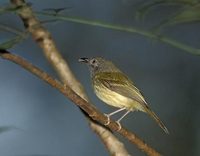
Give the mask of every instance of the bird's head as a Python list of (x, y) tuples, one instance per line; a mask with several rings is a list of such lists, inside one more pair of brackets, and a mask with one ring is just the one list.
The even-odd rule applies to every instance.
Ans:
[(87, 64), (90, 70), (92, 75), (98, 72), (115, 72), (120, 70), (116, 67), (115, 66), (112, 62), (100, 57), (94, 57), (92, 58), (80, 58), (79, 61), (80, 62)]

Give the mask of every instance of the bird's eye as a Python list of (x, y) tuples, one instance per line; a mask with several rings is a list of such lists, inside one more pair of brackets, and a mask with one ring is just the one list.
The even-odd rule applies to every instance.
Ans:
[(95, 64), (96, 62), (96, 60), (94, 58), (92, 61), (92, 64)]

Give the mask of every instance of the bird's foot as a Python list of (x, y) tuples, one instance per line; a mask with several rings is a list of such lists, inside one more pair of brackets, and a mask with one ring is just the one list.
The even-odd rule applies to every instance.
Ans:
[(67, 83), (63, 84), (65, 91), (67, 88), (67, 84), (65, 84)]
[(108, 114), (104, 114), (107, 118), (107, 122), (103, 124), (106, 126), (110, 124), (110, 116)]
[(118, 127), (117, 131), (120, 131), (122, 127), (119, 121), (116, 121), (117, 125), (118, 123)]

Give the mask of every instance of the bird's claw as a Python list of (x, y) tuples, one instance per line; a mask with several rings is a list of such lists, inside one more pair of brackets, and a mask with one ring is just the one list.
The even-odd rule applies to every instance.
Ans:
[(67, 84), (63, 84), (65, 90), (67, 88)]
[(116, 121), (117, 125), (118, 123), (118, 127), (117, 131), (120, 131), (122, 127), (119, 121)]
[[(110, 124), (110, 118), (109, 114), (104, 114), (107, 118), (107, 122), (103, 124), (106, 126)], [(122, 127), (120, 123), (120, 121), (116, 121), (117, 125), (118, 123), (118, 127), (117, 131), (120, 131)]]
[(105, 126), (110, 124), (110, 116), (108, 114), (104, 114), (107, 118), (107, 122), (103, 124), (105, 125)]

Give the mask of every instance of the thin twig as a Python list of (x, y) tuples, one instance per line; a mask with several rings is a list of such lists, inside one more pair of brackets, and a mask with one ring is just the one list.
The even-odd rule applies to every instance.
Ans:
[(0, 30), (1, 30), (13, 33), (19, 36), (25, 37), (24, 36), (24, 32), (21, 31), (15, 28), (10, 27), (4, 24), (0, 24)]
[[(107, 117), (105, 116), (96, 109), (93, 105), (86, 101), (78, 95), (68, 86), (63, 84), (57, 80), (54, 79), (45, 72), (30, 63), (22, 58), (9, 52), (5, 50), (0, 50), (0, 56), (4, 59), (6, 59), (15, 63), (19, 65), (25, 69), (38, 77), (59, 91), (65, 96), (78, 106), (83, 110), (94, 120), (102, 124), (108, 123), (107, 122)], [(146, 143), (133, 133), (122, 127), (119, 131), (119, 125), (115, 121), (111, 120), (109, 124), (109, 125), (105, 126), (107, 127), (113, 131), (117, 132), (123, 136), (138, 147), (140, 150), (144, 151), (147, 155), (152, 156), (158, 156), (162, 155), (146, 144)]]
[(158, 34), (153, 31), (146, 31), (142, 29), (131, 26), (120, 25), (116, 24), (108, 23), (101, 21), (93, 20), (80, 17), (70, 16), (61, 14), (57, 14), (56, 16), (53, 14), (48, 12), (44, 12), (40, 11), (41, 12), (36, 12), (37, 15), (41, 15), (49, 17), (53, 17), (55, 19), (66, 21), (74, 22), (75, 23), (82, 24), (99, 27), (113, 30), (126, 32), (136, 34), (138, 34), (147, 38), (154, 39), (152, 40), (157, 40), (161, 42), (165, 43), (173, 47), (177, 48), (194, 55), (200, 55), (200, 50), (199, 48), (195, 48), (191, 46), (180, 42), (172, 38), (159, 34)]

